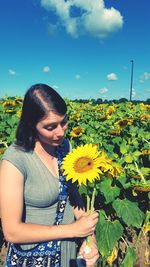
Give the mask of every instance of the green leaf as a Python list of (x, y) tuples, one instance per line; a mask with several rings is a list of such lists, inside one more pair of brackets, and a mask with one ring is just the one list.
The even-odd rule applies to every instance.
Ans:
[(106, 216), (104, 210), (100, 211), (100, 219), (97, 225), (96, 230), (96, 235), (98, 244), (98, 248), (102, 256), (103, 257), (107, 257), (114, 247), (116, 243), (121, 237), (123, 233), (123, 228), (119, 221), (118, 220), (112, 221), (106, 219), (105, 216)]
[(88, 189), (87, 191), (87, 186), (86, 186), (82, 184), (79, 188), (79, 193), (82, 195), (83, 194), (87, 195), (88, 191), (87, 193)]
[(128, 151), (128, 146), (124, 143), (122, 143), (120, 147), (120, 151), (122, 154), (126, 154)]
[(100, 188), (101, 194), (102, 192), (106, 200), (105, 203), (107, 204), (113, 201), (114, 201), (114, 200), (118, 195), (119, 197), (120, 191), (120, 190), (116, 185), (114, 186), (110, 185), (112, 184), (112, 180), (108, 178), (106, 179), (103, 180), (105, 181), (102, 181), (99, 188)]
[(128, 247), (125, 258), (124, 259), (121, 265), (119, 266), (122, 267), (134, 267), (134, 264), (136, 260), (136, 254), (133, 248)]
[(121, 219), (129, 226), (133, 226), (139, 228), (141, 227), (144, 217), (145, 217), (143, 212), (138, 208), (137, 203), (134, 203), (126, 199), (123, 200), (119, 199), (118, 199), (113, 202), (113, 207), (115, 210), (119, 218), (123, 218)]
[(141, 173), (142, 172), (144, 176), (148, 176), (150, 173), (150, 168), (142, 167), (141, 169)]
[(139, 151), (137, 150), (133, 152), (133, 156), (135, 157), (139, 157), (142, 153)]
[(122, 138), (120, 137), (114, 137), (112, 140), (113, 143), (118, 145), (119, 147), (122, 140)]
[(127, 180), (127, 178), (126, 174), (123, 174), (119, 176), (118, 180), (124, 188), (125, 185)]
[(126, 163), (132, 163), (134, 159), (133, 158), (130, 154), (129, 154), (125, 156), (124, 159)]

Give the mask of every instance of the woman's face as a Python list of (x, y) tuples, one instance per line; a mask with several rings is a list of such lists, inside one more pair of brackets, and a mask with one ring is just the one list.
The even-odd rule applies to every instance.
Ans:
[(57, 113), (50, 111), (44, 118), (37, 123), (36, 127), (38, 138), (39, 141), (43, 143), (48, 144), (51, 146), (58, 146), (62, 143), (65, 133), (67, 129), (67, 115), (62, 115), (62, 116)]

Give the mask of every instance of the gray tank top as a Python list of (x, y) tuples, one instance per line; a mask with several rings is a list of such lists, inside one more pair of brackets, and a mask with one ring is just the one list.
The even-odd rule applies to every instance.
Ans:
[[(23, 174), (24, 180), (24, 209), (23, 216), (22, 220), (27, 223), (31, 223), (49, 225), (53, 225), (56, 213), (57, 202), (58, 198), (59, 190), (59, 179), (53, 175), (50, 171), (44, 164), (39, 157), (34, 151), (28, 152), (23, 151), (18, 149), (13, 143), (5, 152), (2, 158), (10, 162)], [(69, 257), (75, 257), (75, 242), (72, 240), (64, 240), (62, 243), (63, 257), (62, 262), (62, 266), (67, 267), (68, 265), (68, 258), (67, 254), (69, 253)], [(73, 222), (74, 218), (73, 209), (68, 199), (65, 209), (64, 216), (62, 224), (68, 224)], [(37, 244), (21, 244), (22, 249), (29, 249), (35, 246)]]

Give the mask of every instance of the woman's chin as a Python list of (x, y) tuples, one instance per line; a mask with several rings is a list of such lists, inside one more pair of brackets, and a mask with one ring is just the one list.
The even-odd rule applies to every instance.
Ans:
[(62, 144), (63, 140), (64, 139), (59, 139), (61, 140), (57, 140), (53, 142), (53, 146), (58, 146)]

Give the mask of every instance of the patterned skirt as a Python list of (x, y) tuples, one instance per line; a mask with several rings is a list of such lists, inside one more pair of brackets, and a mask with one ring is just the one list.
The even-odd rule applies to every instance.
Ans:
[(8, 252), (6, 259), (6, 266), (9, 267), (37, 267), (35, 266), (42, 267), (59, 267), (61, 266), (60, 259), (61, 254), (60, 249), (61, 241), (57, 241), (44, 242), (39, 244), (35, 247), (31, 249), (27, 250), (22, 250), (19, 245), (15, 245), (11, 243), (9, 247)]

